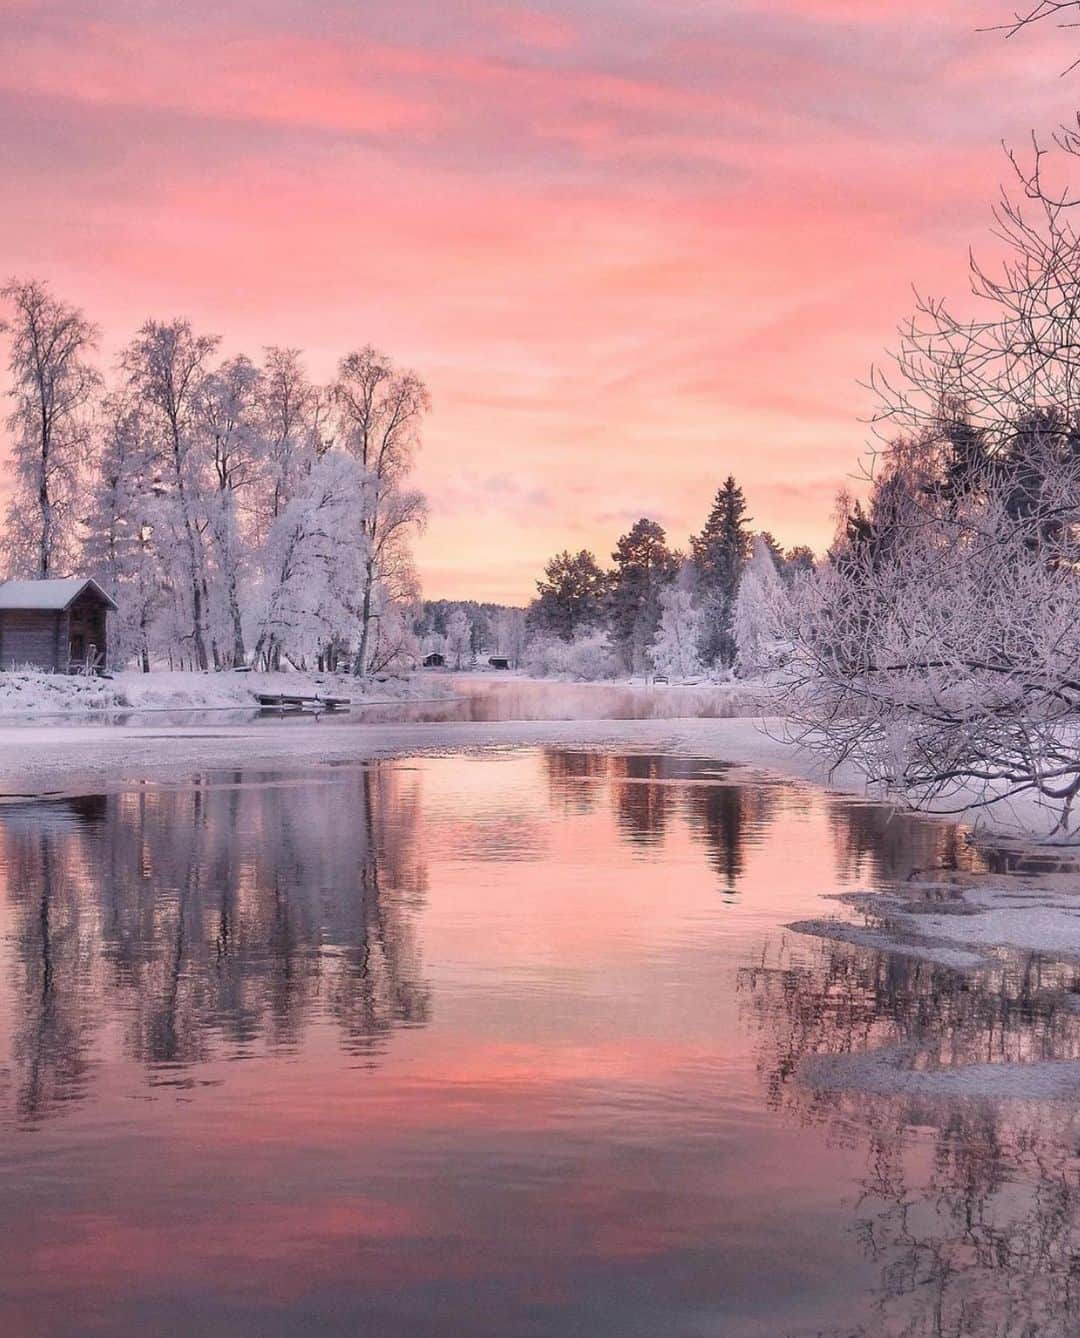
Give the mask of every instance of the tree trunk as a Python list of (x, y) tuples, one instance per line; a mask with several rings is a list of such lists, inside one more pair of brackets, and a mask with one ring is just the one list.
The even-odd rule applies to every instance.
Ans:
[(371, 608), (374, 580), (373, 566), (369, 563), (366, 569), (365, 585), (361, 616), (362, 622), (360, 643), (354, 665), (353, 672), (355, 676), (366, 677), (370, 637), (371, 615)]

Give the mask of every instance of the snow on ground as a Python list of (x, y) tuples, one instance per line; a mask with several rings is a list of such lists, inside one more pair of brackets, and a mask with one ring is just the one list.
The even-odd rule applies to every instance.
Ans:
[(147, 674), (136, 671), (122, 671), (109, 678), (29, 672), (0, 672), (0, 717), (46, 717), (139, 710), (255, 708), (257, 692), (339, 696), (357, 700), (396, 699), (449, 695), (453, 689), (443, 680), (421, 679), (417, 676), (374, 680), (363, 687), (350, 675), (315, 675), (291, 672), (265, 673), (227, 671), (211, 673), (157, 671)]
[(909, 937), (835, 920), (819, 919), (792, 923), (787, 927), (795, 932), (890, 952), (898, 955), (958, 968), (976, 967), (985, 963), (986, 958), (983, 953), (953, 946), (948, 941), (929, 939), (921, 935)]
[[(951, 954), (975, 955), (976, 961), (985, 960), (988, 951), (997, 948), (1080, 959), (1080, 875), (1058, 871), (1032, 879), (1004, 876), (972, 876), (971, 884), (960, 891), (956, 899), (943, 908), (916, 899), (918, 891), (928, 885), (917, 881), (910, 885), (908, 897), (883, 894), (842, 900), (856, 901), (876, 919), (882, 920), (886, 929), (864, 931), (882, 946), (907, 954), (914, 952), (949, 964), (968, 965), (964, 961), (949, 962)], [(825, 921), (815, 922), (815, 929), (793, 926), (805, 932), (816, 932), (839, 938), (849, 938), (850, 925)]]

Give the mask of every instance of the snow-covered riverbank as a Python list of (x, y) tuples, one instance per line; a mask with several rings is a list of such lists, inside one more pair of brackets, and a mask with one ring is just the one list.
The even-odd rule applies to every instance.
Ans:
[(0, 718), (26, 718), (97, 715), (126, 711), (210, 710), (255, 708), (258, 693), (337, 696), (360, 702), (372, 700), (415, 700), (422, 697), (451, 696), (454, 690), (447, 680), (429, 676), (389, 677), (362, 684), (351, 675), (239, 672), (204, 673), (157, 671), (147, 674), (131, 670), (119, 672), (108, 678), (28, 672), (0, 672)]

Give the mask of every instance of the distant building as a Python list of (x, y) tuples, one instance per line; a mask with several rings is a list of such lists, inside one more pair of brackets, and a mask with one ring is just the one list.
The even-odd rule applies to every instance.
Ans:
[(108, 651), (108, 613), (116, 611), (117, 605), (94, 580), (86, 578), (15, 580), (0, 584), (0, 671), (31, 667), (46, 671), (66, 673), (86, 667), (88, 655), (92, 659), (91, 668), (106, 664)]
[(442, 667), (445, 665), (445, 656), (441, 653), (437, 652), (433, 652), (423, 657), (422, 662), (423, 667), (427, 668)]
[(488, 659), (490, 667), (497, 670), (509, 670), (511, 666), (509, 658), (501, 656), (493, 656)]

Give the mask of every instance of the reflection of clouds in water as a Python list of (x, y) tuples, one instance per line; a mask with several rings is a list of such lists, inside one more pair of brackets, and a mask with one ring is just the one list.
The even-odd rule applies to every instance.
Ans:
[[(744, 1007), (758, 1040), (758, 1063), (770, 1105), (829, 1128), (832, 1138), (863, 1143), (867, 1161), (854, 1226), (864, 1249), (880, 1270), (876, 1301), (879, 1324), (858, 1333), (962, 1338), (1065, 1337), (1080, 1331), (1080, 1290), (1076, 1283), (1076, 1261), (1080, 1256), (1080, 1118), (1071, 1102), (957, 1096), (965, 1077), (935, 1081), (933, 1074), (966, 1072), (969, 1088), (985, 1064), (1038, 1064), (1031, 1077), (1039, 1081), (1046, 1061), (1080, 1061), (1080, 967), (1024, 955), (1002, 960), (973, 975), (924, 962), (795, 937), (774, 946), (762, 965), (740, 973)], [(896, 1068), (915, 1073), (906, 1083)]]

